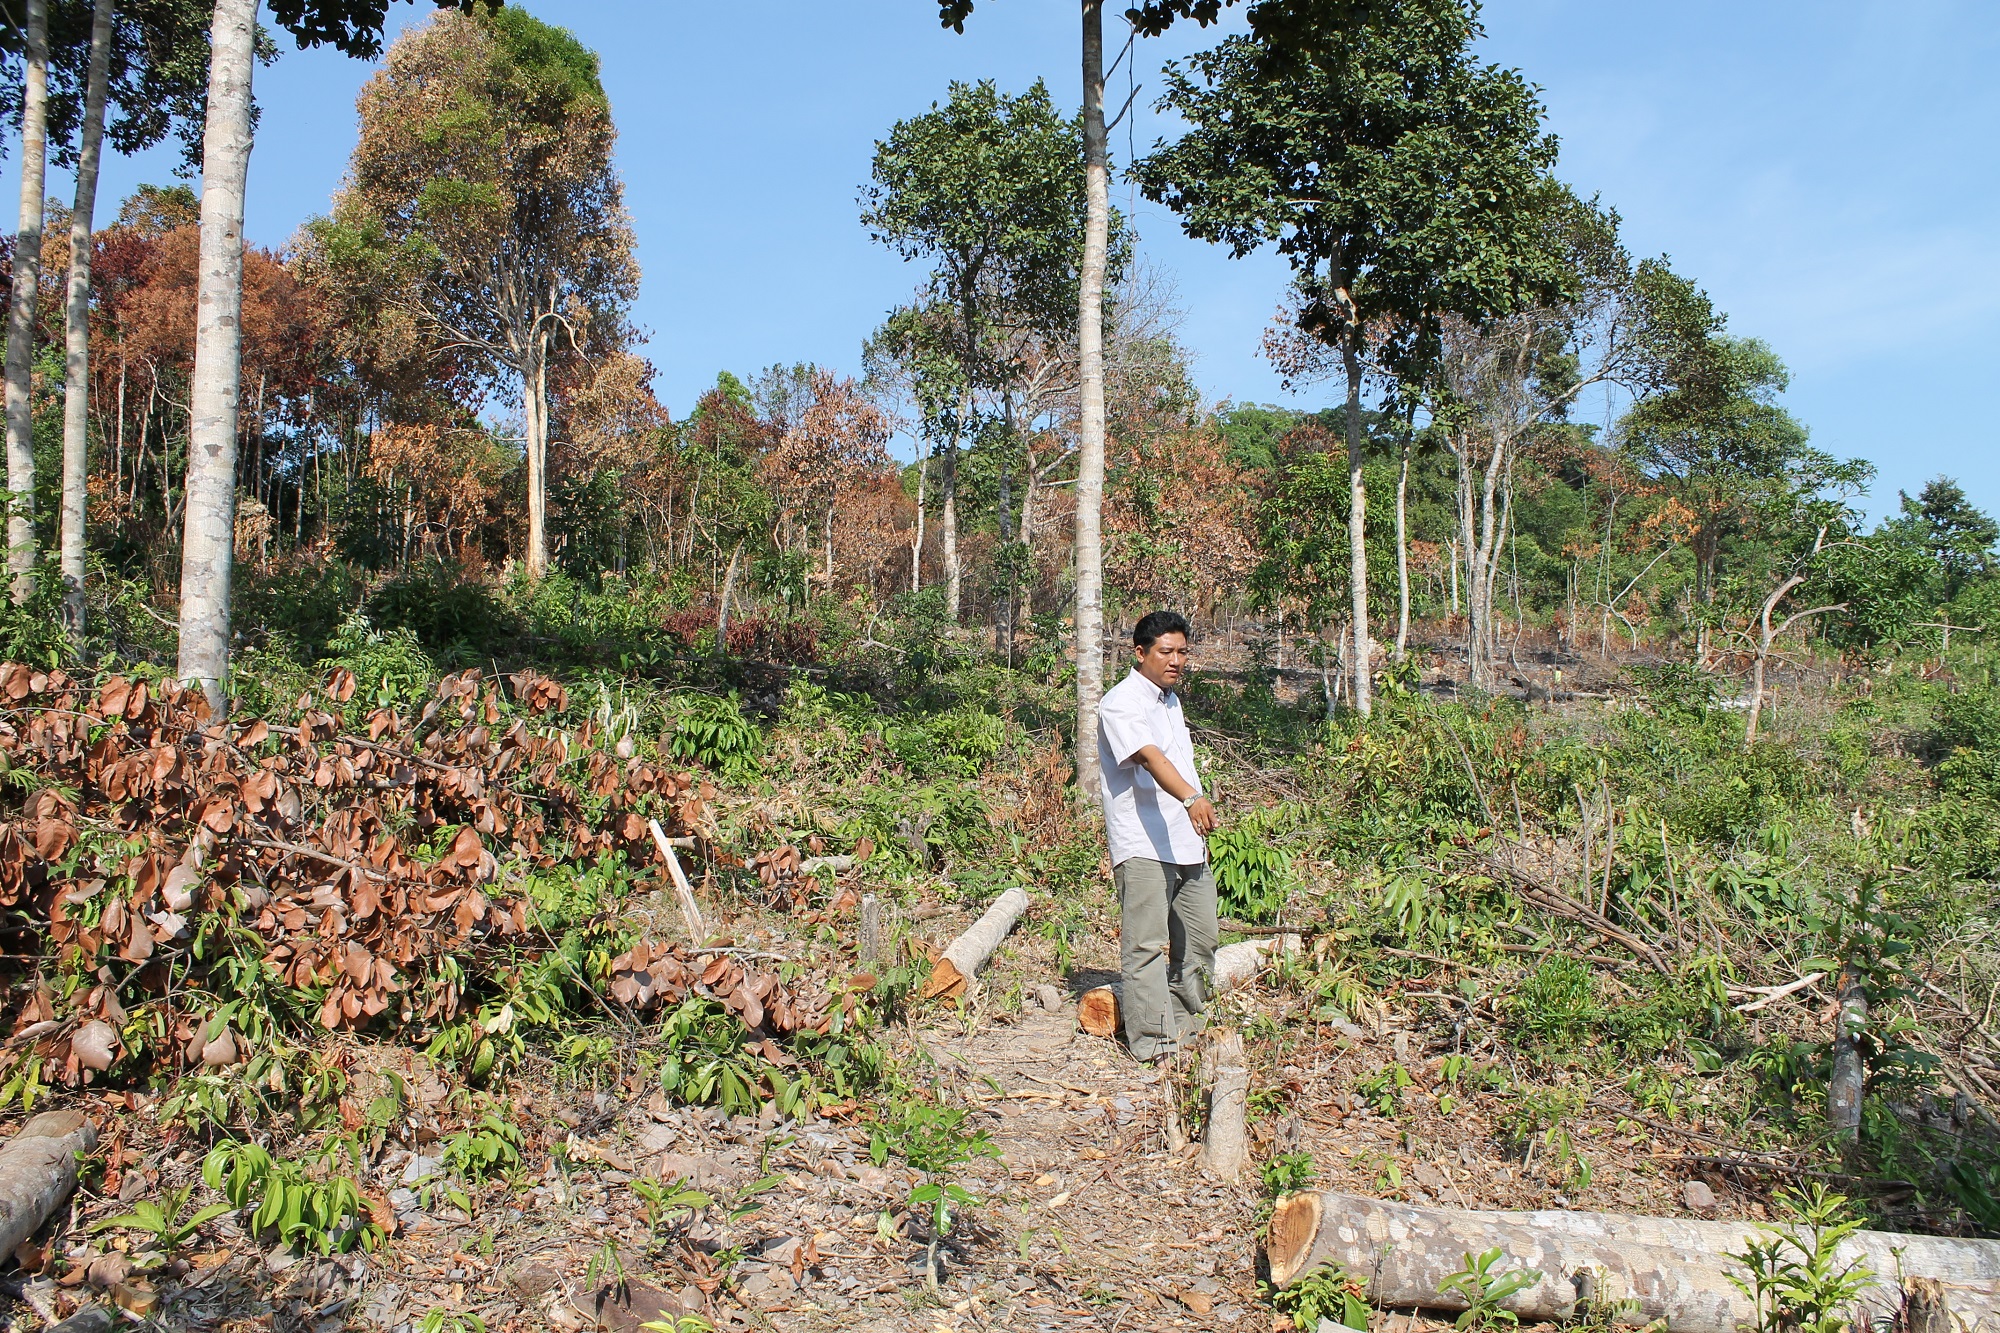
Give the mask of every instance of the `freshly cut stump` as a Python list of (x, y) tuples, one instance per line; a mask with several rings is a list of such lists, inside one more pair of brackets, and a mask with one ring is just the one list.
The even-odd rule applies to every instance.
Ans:
[[(1244, 941), (1217, 949), (1211, 981), (1211, 995), (1218, 995), (1256, 980), (1278, 953), (1291, 954), (1301, 947), (1301, 936), (1283, 935)], [(1078, 1025), (1087, 1034), (1108, 1038), (1116, 1036), (1120, 1025), (1119, 996), (1120, 982), (1085, 991), (1078, 1000)]]
[(1214, 1075), (1201, 1158), (1203, 1166), (1223, 1180), (1237, 1181), (1248, 1159), (1246, 1124), (1249, 1079), (1241, 1035), (1233, 1031), (1217, 1032), (1209, 1053)]
[(999, 896), (973, 926), (952, 942), (938, 959), (930, 976), (919, 991), (920, 998), (944, 997), (955, 998), (964, 992), (977, 973), (1007, 936), (1030, 902), (1026, 890), (1015, 885)]
[(77, 1157), (95, 1150), (97, 1138), (95, 1129), (82, 1113), (75, 1111), (52, 1111), (33, 1116), (0, 1150), (0, 1256), (10, 1255), (65, 1204), (76, 1186), (78, 1170)]
[[(1618, 1321), (1640, 1325), (1663, 1319), (1668, 1333), (1733, 1333), (1756, 1324), (1755, 1310), (1728, 1278), (1748, 1275), (1729, 1255), (1771, 1235), (1754, 1224), (1559, 1211), (1507, 1212), (1423, 1208), (1337, 1193), (1294, 1194), (1278, 1202), (1269, 1228), (1268, 1254), (1273, 1284), (1284, 1288), (1315, 1267), (1337, 1265), (1366, 1280), (1368, 1299), (1381, 1307), (1464, 1310), (1463, 1298), (1439, 1291), (1444, 1279), (1464, 1266), (1464, 1256), (1498, 1248), (1506, 1255), (1502, 1268), (1535, 1270), (1542, 1278), (1504, 1302), (1523, 1322), (1566, 1321), (1582, 1303), (1632, 1303)], [(2000, 1328), (2000, 1242), (1863, 1231), (1841, 1243), (1839, 1262), (1865, 1264), (1877, 1277), (1860, 1301), (1869, 1319), (1886, 1319), (1905, 1305), (1904, 1287), (1912, 1288), (1928, 1311), (1945, 1304), (1955, 1326), (1968, 1330)]]

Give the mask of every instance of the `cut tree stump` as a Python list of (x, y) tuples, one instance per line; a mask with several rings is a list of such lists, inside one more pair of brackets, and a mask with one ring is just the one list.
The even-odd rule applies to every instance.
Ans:
[[(1277, 953), (1290, 954), (1301, 948), (1301, 936), (1289, 934), (1239, 942), (1217, 949), (1211, 980), (1211, 997), (1237, 988), (1260, 976)], [(1121, 982), (1084, 991), (1078, 1001), (1078, 1025), (1087, 1034), (1108, 1038), (1116, 1036), (1120, 1026), (1119, 997)]]
[(692, 944), (699, 946), (707, 941), (709, 936), (690, 883), (681, 866), (674, 845), (678, 840), (669, 840), (656, 819), (648, 821), (650, 834), (666, 862), (677, 900)]
[(33, 1116), (0, 1150), (0, 1258), (9, 1255), (66, 1204), (77, 1183), (78, 1156), (93, 1151), (97, 1141), (96, 1130), (80, 1111), (55, 1111)]
[(999, 896), (973, 925), (950, 944), (939, 957), (930, 976), (919, 991), (919, 998), (955, 998), (963, 994), (980, 969), (1009, 933), (1030, 902), (1026, 890), (1015, 885)]
[(1222, 1180), (1237, 1181), (1248, 1158), (1246, 1123), (1249, 1078), (1241, 1036), (1236, 1031), (1224, 1030), (1216, 1033), (1206, 1060), (1213, 1070), (1208, 1119), (1201, 1152), (1202, 1165)]
[[(1524, 1323), (1569, 1320), (1580, 1305), (1631, 1302), (1617, 1322), (1641, 1325), (1662, 1319), (1668, 1333), (1735, 1333), (1758, 1322), (1750, 1302), (1728, 1279), (1748, 1274), (1728, 1255), (1770, 1235), (1753, 1224), (1560, 1211), (1506, 1212), (1425, 1208), (1329, 1192), (1292, 1194), (1278, 1202), (1269, 1227), (1268, 1256), (1273, 1284), (1284, 1288), (1315, 1267), (1338, 1264), (1367, 1282), (1367, 1298), (1380, 1307), (1463, 1311), (1464, 1298), (1439, 1291), (1444, 1279), (1464, 1267), (1464, 1256), (1498, 1248), (1505, 1256), (1500, 1268), (1535, 1270), (1542, 1278), (1504, 1302)], [(1870, 1320), (1884, 1320), (1903, 1308), (1908, 1287), (1930, 1313), (1942, 1302), (1957, 1326), (1969, 1330), (2000, 1326), (2000, 1242), (1862, 1231), (1840, 1244), (1839, 1263), (1864, 1262), (1877, 1277), (1860, 1302)]]
[(1839, 992), (1839, 1006), (1827, 1098), (1827, 1120), (1836, 1135), (1851, 1142), (1858, 1138), (1865, 1078), (1865, 1067), (1862, 1048), (1868, 1033), (1869, 1019), (1868, 998), (1859, 978), (1852, 971), (1843, 971)]

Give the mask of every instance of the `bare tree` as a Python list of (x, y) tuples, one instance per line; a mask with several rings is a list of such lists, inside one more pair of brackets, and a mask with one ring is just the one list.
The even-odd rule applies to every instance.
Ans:
[(36, 539), (33, 514), (35, 477), (30, 390), (34, 347), (34, 321), (39, 281), (45, 199), (48, 32), (48, 0), (26, 0), (24, 85), (22, 107), (22, 168), (5, 357), (5, 443), (9, 497), (7, 536), (12, 595), (18, 605), (31, 594)]
[(94, 0), (84, 117), (81, 129), (70, 231), (70, 255), (65, 319), (66, 351), (59, 559), (65, 591), (64, 617), (71, 634), (81, 635), (85, 627), (84, 575), (88, 464), (90, 281), (94, 207), (101, 154), (113, 15), (113, 0)]
[(210, 75), (204, 140), (195, 354), (190, 389), (178, 672), (181, 680), (200, 685), (214, 707), (221, 708), (228, 663), (240, 374), (244, 199), (252, 140), (251, 106), (258, 0), (217, 0), (212, 21)]

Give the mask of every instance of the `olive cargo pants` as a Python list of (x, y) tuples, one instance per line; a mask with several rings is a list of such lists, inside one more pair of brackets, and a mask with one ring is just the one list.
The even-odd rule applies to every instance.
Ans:
[(1123, 980), (1120, 1007), (1127, 1044), (1135, 1057), (1146, 1061), (1171, 1053), (1202, 1027), (1218, 934), (1216, 889), (1208, 864), (1182, 865), (1135, 857), (1121, 862), (1113, 872), (1121, 907), (1121, 967)]

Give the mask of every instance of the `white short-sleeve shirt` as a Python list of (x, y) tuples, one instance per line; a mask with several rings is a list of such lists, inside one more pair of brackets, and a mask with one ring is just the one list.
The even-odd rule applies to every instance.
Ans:
[(1177, 695), (1158, 687), (1135, 670), (1101, 697), (1098, 714), (1100, 775), (1107, 835), (1113, 866), (1135, 856), (1183, 866), (1206, 863), (1208, 849), (1179, 800), (1164, 792), (1134, 756), (1147, 745), (1157, 746), (1183, 778), (1200, 788), (1191, 739)]

